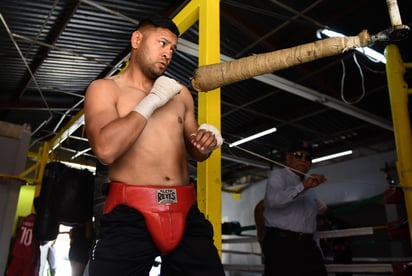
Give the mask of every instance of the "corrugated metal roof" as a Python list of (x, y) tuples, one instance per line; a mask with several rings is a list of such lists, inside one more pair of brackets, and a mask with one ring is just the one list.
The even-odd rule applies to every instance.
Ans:
[[(4, 0), (0, 2), (1, 15), (3, 19), (0, 30), (1, 40), (0, 48), (1, 120), (20, 124), (29, 122), (33, 131), (32, 151), (36, 149), (42, 141), (51, 139), (82, 108), (84, 92), (90, 82), (120, 69), (123, 65), (121, 61), (128, 54), (130, 35), (139, 20), (152, 14), (163, 14), (173, 17), (188, 1), (77, 1), (59, 0), (22, 1)], [(349, 113), (326, 106), (322, 98), (313, 101), (302, 96), (306, 90), (313, 91), (326, 99), (333, 98), (344, 108), (359, 110), (371, 118), (377, 118), (391, 125), (391, 112), (384, 64), (372, 62), (361, 54), (350, 51), (341, 55), (321, 59), (275, 72), (278, 84), (251, 79), (221, 87), (221, 127), (223, 136), (228, 143), (271, 127), (278, 127), (277, 132), (244, 145), (246, 149), (266, 158), (278, 159), (291, 141), (303, 138), (318, 145), (319, 155), (345, 149), (358, 149), (358, 155), (394, 149), (394, 135), (391, 130)], [(287, 48), (317, 40), (316, 33), (319, 28), (328, 26), (349, 35), (355, 35), (366, 28), (373, 34), (390, 27), (386, 3), (373, 1), (281, 1), (269, 0), (254, 2), (243, 0), (221, 0), (220, 21), (221, 25), (220, 44), (222, 56), (236, 58)], [(245, 175), (261, 174), (256, 166), (262, 163), (272, 165), (267, 161), (235, 148), (229, 148), (225, 145), (222, 149), (222, 179), (229, 183)], [(197, 65), (197, 56), (180, 50), (166, 73), (178, 79), (190, 88), (196, 103), (198, 94), (191, 86), (190, 80)], [(78, 129), (56, 152), (56, 156), (72, 156), (82, 151), (74, 160), (80, 162), (94, 162), (93, 153), (87, 150), (88, 146), (83, 129)], [(405, 61), (411, 61), (411, 38), (396, 42)], [(198, 27), (196, 23), (180, 38), (196, 45), (198, 38)], [(406, 0), (402, 0), (398, 2), (405, 25), (411, 26), (411, 15)], [(382, 53), (387, 43), (377, 43), (371, 46)], [(348, 104), (343, 101), (343, 96), (351, 101), (361, 99), (358, 103)], [(369, 10), (372, 4), (375, 11)]]

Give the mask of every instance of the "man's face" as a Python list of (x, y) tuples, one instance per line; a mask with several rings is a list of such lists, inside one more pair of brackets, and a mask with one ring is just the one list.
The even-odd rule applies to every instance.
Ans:
[(300, 150), (302, 151), (296, 151), (291, 153), (287, 153), (286, 158), (286, 165), (295, 170), (297, 170), (303, 173), (307, 173), (310, 169), (312, 164), (312, 160), (311, 156), (309, 152), (304, 150)]
[(145, 62), (149, 67), (150, 73), (154, 79), (156, 78), (164, 73), (171, 61), (173, 55), (177, 49), (177, 38), (175, 34), (169, 30), (164, 28), (149, 28), (142, 31), (143, 36), (142, 39), (142, 43), (140, 49), (141, 53), (139, 55)]

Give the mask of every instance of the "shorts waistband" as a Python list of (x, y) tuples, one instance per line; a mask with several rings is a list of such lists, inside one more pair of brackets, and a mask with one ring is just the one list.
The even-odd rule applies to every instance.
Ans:
[(194, 184), (191, 183), (187, 185), (175, 186), (168, 186), (130, 185), (120, 182), (111, 182), (110, 184), (109, 193), (106, 201), (104, 213), (109, 213), (116, 205), (126, 205), (130, 207), (134, 207), (137, 205), (142, 205), (147, 207), (147, 204), (152, 205), (155, 210), (169, 210), (180, 207), (177, 207), (182, 204), (196, 204), (196, 193), (194, 188)]
[(280, 238), (289, 238), (299, 240), (313, 240), (313, 234), (309, 233), (297, 232), (292, 231), (278, 228), (272, 227), (266, 227), (266, 233), (270, 234), (271, 233), (275, 235)]

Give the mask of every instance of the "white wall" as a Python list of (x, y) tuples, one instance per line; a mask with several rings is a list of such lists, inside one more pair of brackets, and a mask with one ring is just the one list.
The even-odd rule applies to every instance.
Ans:
[(388, 184), (385, 178), (385, 174), (382, 170), (385, 166), (385, 162), (390, 163), (394, 163), (397, 158), (395, 152), (387, 152), (344, 162), (316, 168), (314, 168), (311, 172), (323, 173), (327, 177), (328, 181), (318, 187), (317, 190), (318, 197), (328, 204), (345, 203), (368, 198), (382, 193), (388, 188)]

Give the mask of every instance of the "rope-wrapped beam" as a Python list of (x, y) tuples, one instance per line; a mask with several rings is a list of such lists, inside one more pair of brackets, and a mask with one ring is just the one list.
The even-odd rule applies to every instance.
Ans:
[(261, 54), (254, 55), (227, 62), (202, 66), (196, 69), (193, 77), (191, 81), (194, 89), (198, 91), (208, 91), (236, 82), (248, 79), (260, 75), (276, 71), (330, 56), (341, 54), (346, 51), (359, 47), (368, 46), (371, 42), (371, 37), (366, 29), (356, 36), (328, 38), (305, 44), (289, 48)]

